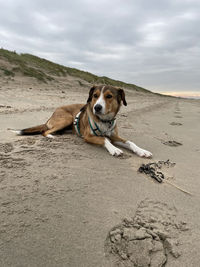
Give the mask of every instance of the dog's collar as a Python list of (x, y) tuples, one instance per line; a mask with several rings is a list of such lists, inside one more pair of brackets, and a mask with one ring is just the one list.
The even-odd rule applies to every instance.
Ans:
[(115, 118), (114, 118), (110, 120), (103, 120), (97, 115), (96, 115), (99, 120), (103, 123), (111, 123), (109, 124), (115, 123), (113, 122), (117, 119)]

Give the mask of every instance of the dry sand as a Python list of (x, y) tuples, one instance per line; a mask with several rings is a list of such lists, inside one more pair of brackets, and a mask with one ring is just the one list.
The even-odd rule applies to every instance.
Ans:
[[(134, 92), (126, 91), (128, 106), (122, 108), (118, 116), (119, 131), (121, 135), (153, 153), (153, 159), (143, 159), (125, 150), (122, 158), (111, 157), (105, 149), (87, 144), (79, 137), (69, 134), (57, 135), (53, 141), (40, 136), (27, 137), (15, 135), (7, 130), (8, 127), (18, 129), (35, 125), (45, 122), (55, 108), (61, 105), (86, 101), (90, 85), (84, 83), (81, 87), (78, 80), (70, 77), (48, 85), (44, 85), (21, 77), (12, 81), (1, 78), (0, 91), (0, 231), (0, 266), (25, 267), (55, 267), (138, 266), (197, 267), (200, 263), (200, 205), (200, 144), (199, 140), (200, 124), (200, 101), (184, 100)], [(162, 170), (169, 181), (191, 192), (192, 196), (182, 192), (168, 184), (160, 184), (137, 171), (141, 164), (156, 161), (169, 159), (177, 165)]]

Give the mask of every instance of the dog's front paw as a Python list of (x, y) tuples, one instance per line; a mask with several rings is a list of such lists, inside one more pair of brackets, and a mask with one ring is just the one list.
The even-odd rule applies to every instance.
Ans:
[(110, 151), (109, 151), (112, 156), (121, 156), (123, 153), (123, 151), (118, 148), (114, 147), (114, 149), (113, 149)]
[(129, 141), (127, 141), (126, 144), (127, 144), (129, 149), (131, 150), (136, 154), (141, 157), (145, 157), (148, 158), (152, 157), (152, 153), (139, 147), (134, 143)]
[(151, 158), (153, 156), (152, 153), (146, 150), (139, 148), (138, 150), (137, 148), (136, 154), (141, 157)]
[(105, 146), (106, 148), (112, 156), (119, 156), (123, 154), (123, 151), (111, 144), (111, 143), (106, 137), (105, 142)]

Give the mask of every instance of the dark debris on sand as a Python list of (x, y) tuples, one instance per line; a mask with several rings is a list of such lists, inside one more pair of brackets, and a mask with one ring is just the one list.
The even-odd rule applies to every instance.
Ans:
[(168, 160), (166, 161), (160, 161), (146, 164), (142, 164), (138, 170), (140, 173), (144, 173), (157, 181), (157, 182), (162, 183), (164, 178), (165, 178), (164, 174), (161, 171), (162, 166), (171, 167), (175, 166), (176, 163), (171, 163), (168, 158)]

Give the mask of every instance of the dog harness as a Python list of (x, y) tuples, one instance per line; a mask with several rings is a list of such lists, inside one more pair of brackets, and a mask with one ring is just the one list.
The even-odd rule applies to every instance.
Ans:
[(113, 130), (116, 124), (116, 120), (114, 118), (113, 120), (104, 122), (105, 123), (109, 126), (107, 127), (106, 131), (103, 132), (98, 125), (93, 119), (92, 121), (90, 117), (88, 117), (89, 124), (92, 132), (95, 136), (104, 136), (108, 135), (108, 131), (110, 134)]
[(76, 131), (79, 136), (82, 136), (80, 132), (80, 128), (79, 125), (81, 110), (76, 116), (74, 122), (74, 126)]
[[(108, 127), (108, 129), (104, 132), (101, 130), (97, 123), (88, 116), (88, 120), (91, 131), (95, 136), (105, 136), (107, 132), (112, 132), (115, 127), (116, 123), (116, 120), (114, 119), (110, 121), (106, 121), (105, 123), (109, 124)], [(80, 131), (80, 127), (79, 122), (80, 124), (80, 120), (81, 110), (76, 116), (74, 121), (74, 125), (76, 132), (80, 137), (82, 136)]]

